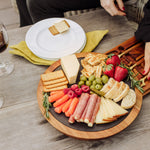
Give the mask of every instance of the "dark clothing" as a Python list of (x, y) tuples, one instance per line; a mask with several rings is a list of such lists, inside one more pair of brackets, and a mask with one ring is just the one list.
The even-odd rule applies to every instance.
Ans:
[[(17, 4), (19, 9), (20, 19), (20, 27), (32, 24), (44, 19), (54, 17), (64, 17), (64, 12), (74, 10), (81, 10), (86, 9), (95, 8), (100, 6), (100, 0), (17, 0)], [(145, 13), (144, 17), (139, 25), (138, 29), (135, 34), (137, 40), (143, 40), (146, 42), (150, 42), (150, 0), (149, 0), (145, 6), (144, 9), (144, 13)], [(125, 1), (127, 0), (123, 0)]]
[(64, 12), (72, 10), (80, 10), (92, 8), (96, 8), (96, 7), (100, 6), (100, 0), (27, 0), (27, 1), (29, 12), (31, 15), (34, 24), (35, 23), (39, 21), (47, 18), (56, 17), (64, 17)]
[(26, 0), (16, 0), (17, 5), (18, 7), (20, 19), (20, 27), (33, 24), (32, 20), (30, 15), (26, 4)]
[(146, 42), (150, 42), (150, 0), (146, 3), (146, 4), (144, 8), (144, 17), (139, 25), (138, 29), (135, 33), (136, 39), (138, 40), (142, 40)]

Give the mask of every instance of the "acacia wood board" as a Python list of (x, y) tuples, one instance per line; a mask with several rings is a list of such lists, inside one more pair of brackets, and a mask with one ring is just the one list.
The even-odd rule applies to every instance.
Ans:
[[(120, 58), (122, 63), (129, 67), (134, 66), (132, 65), (137, 64), (132, 70), (135, 74), (136, 75), (137, 73), (136, 79), (139, 80), (145, 77), (145, 75), (143, 75), (144, 67), (145, 64), (144, 59), (144, 49), (145, 45), (144, 42), (140, 41), (138, 41), (134, 38), (136, 37), (133, 37), (129, 39), (115, 47), (105, 53), (108, 54), (113, 53), (118, 55), (126, 51), (130, 51), (128, 52), (121, 57)], [(147, 85), (143, 86), (143, 90), (144, 90), (143, 96), (149, 94), (150, 92), (150, 82), (146, 77), (145, 84)]]
[[(43, 106), (43, 100), (42, 102), (43, 96), (43, 87), (42, 82), (40, 79), (37, 91), (37, 98), (40, 110), (47, 121), (54, 127), (58, 130), (66, 135), (76, 138), (80, 139), (89, 140), (100, 139), (109, 137), (116, 134), (120, 132), (129, 126), (136, 118), (140, 111), (142, 104), (142, 99), (143, 97), (141, 93), (136, 89), (135, 88), (136, 96), (136, 103), (132, 109), (130, 110), (129, 111), (128, 115), (125, 116), (120, 118), (113, 122), (106, 124), (100, 125), (96, 125), (95, 123), (94, 127), (90, 128), (91, 127), (87, 127), (87, 125), (82, 123), (78, 123), (70, 125), (66, 120), (68, 120), (68, 118), (64, 116), (62, 115), (64, 114), (58, 114), (54, 113), (53, 109), (49, 112), (50, 118), (46, 118), (45, 113), (45, 109)], [(60, 60), (58, 60), (45, 71), (45, 73), (52, 72), (59, 68), (60, 66)], [(88, 54), (86, 53), (80, 53), (76, 54), (77, 58), (83, 58)]]

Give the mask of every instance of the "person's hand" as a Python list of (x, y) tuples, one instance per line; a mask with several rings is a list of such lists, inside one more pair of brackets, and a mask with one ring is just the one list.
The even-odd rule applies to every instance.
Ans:
[(150, 80), (150, 42), (146, 42), (145, 47), (145, 55), (144, 60), (145, 58), (145, 65), (143, 74), (146, 75), (147, 73), (147, 79)]
[(125, 10), (124, 5), (122, 0), (116, 0), (117, 4), (114, 3), (114, 0), (100, 0), (101, 6), (112, 16), (118, 15), (121, 16), (126, 16), (126, 13), (122, 11), (124, 11)]

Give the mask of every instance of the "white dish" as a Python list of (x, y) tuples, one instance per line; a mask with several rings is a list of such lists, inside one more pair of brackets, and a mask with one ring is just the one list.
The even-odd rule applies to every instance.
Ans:
[(57, 60), (61, 57), (75, 53), (78, 53), (82, 51), (86, 43), (86, 36), (84, 31), (80, 25), (73, 21), (68, 19), (65, 19), (69, 24), (70, 25), (70, 29), (67, 31), (61, 34), (55, 35), (55, 36), (51, 34), (48, 28), (54, 24), (54, 23), (59, 21), (64, 20), (64, 18), (49, 18), (51, 19), (46, 19), (39, 22), (33, 25), (28, 31), (25, 38), (26, 43), (29, 49), (37, 56), (44, 59), (51, 60)]

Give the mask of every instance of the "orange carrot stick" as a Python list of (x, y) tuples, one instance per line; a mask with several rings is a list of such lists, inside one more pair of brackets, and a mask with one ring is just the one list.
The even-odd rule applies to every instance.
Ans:
[(65, 95), (63, 91), (61, 91), (56, 94), (49, 96), (49, 102), (51, 103), (59, 99)]
[(56, 101), (53, 105), (55, 107), (56, 107), (62, 104), (67, 101), (68, 101), (69, 97), (67, 94), (65, 95)]
[(76, 97), (74, 97), (72, 101), (68, 110), (67, 109), (67, 113), (66, 111), (65, 114), (68, 118), (69, 117), (73, 114), (76, 107), (79, 101), (80, 100)]
[(50, 95), (53, 95), (59, 93), (60, 91), (64, 91), (62, 90), (57, 90), (59, 91), (54, 91), (50, 92)]
[(63, 103), (63, 104), (57, 107), (55, 107), (54, 111), (57, 113), (61, 113), (62, 111), (63, 106), (64, 108), (65, 103)]
[(63, 108), (62, 107), (62, 112), (66, 112), (68, 109), (73, 99), (71, 97), (65, 104)]

